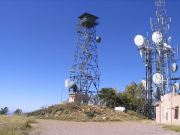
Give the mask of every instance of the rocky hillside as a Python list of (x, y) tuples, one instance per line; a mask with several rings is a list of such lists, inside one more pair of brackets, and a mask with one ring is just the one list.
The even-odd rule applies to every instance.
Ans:
[(127, 113), (121, 112), (115, 112), (112, 110), (106, 107), (93, 106), (87, 105), (78, 105), (73, 103), (70, 103), (66, 104), (54, 105), (47, 108), (41, 109), (27, 114), (30, 116), (36, 116), (37, 118), (48, 119), (68, 120), (77, 121), (123, 121), (136, 120), (140, 120), (144, 118), (140, 116), (135, 113), (136, 112), (128, 111)]

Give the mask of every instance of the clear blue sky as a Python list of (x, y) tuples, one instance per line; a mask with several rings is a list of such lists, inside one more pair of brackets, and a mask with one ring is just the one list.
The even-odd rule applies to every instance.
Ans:
[[(145, 74), (144, 65), (141, 60), (133, 41), (136, 34), (146, 35), (147, 32), (151, 33), (150, 29), (149, 20), (150, 16), (155, 16), (155, 11), (154, 0), (1, 0), (0, 3), (0, 107), (8, 106), (12, 110), (17, 108), (21, 108), (25, 111), (29, 111), (40, 108), (44, 105), (56, 104), (61, 102), (61, 92), (63, 88), (63, 100), (67, 99), (67, 91), (64, 87), (64, 80), (69, 77), (68, 70), (70, 69), (75, 48), (77, 41), (76, 29), (77, 19), (78, 16), (85, 12), (89, 12), (98, 16), (100, 24), (97, 28), (97, 34), (101, 36), (103, 40), (98, 49), (99, 55), (99, 64), (101, 72), (101, 82), (100, 87), (112, 87), (121, 90), (132, 81), (140, 82), (144, 78)], [(180, 43), (180, 16), (179, 12), (180, 8), (180, 0), (167, 0), (167, 14), (172, 17), (172, 20), (170, 33), (172, 37), (173, 44)]]

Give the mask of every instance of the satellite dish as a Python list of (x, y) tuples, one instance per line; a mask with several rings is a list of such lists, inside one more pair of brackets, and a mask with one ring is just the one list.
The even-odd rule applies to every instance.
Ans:
[(171, 49), (172, 49), (171, 45), (168, 45), (168, 48)]
[(146, 89), (146, 80), (142, 80), (141, 82), (142, 86)]
[(65, 87), (73, 90), (73, 92), (77, 92), (78, 91), (78, 87), (77, 86), (73, 81), (70, 81), (70, 79), (66, 79), (65, 82)]
[(172, 37), (170, 35), (168, 38), (168, 43), (171, 43)]
[(100, 43), (102, 39), (100, 38), (102, 37), (96, 36), (96, 42), (99, 43)]
[(171, 70), (174, 74), (178, 69), (178, 65), (175, 63), (174, 62), (171, 66)]
[(68, 86), (69, 88), (73, 88), (75, 84), (73, 81), (70, 81)]
[(141, 35), (137, 35), (134, 39), (134, 43), (139, 47), (143, 46), (145, 41), (143, 36)]
[(159, 44), (161, 42), (163, 37), (162, 38), (162, 33), (158, 31), (154, 32), (152, 35), (152, 39), (154, 43)]
[(73, 90), (73, 92), (78, 92), (78, 88), (76, 84), (74, 82), (73, 85), (69, 86), (71, 87), (69, 88)]
[(166, 48), (168, 48), (168, 44), (166, 43), (165, 43), (162, 45)]
[(69, 79), (66, 79), (65, 82), (65, 87), (67, 88), (71, 88), (75, 83)]
[(171, 50), (172, 48), (169, 44), (165, 43), (163, 45), (166, 50)]
[(159, 73), (155, 73), (153, 76), (153, 82), (157, 85), (161, 85), (163, 82), (163, 75)]
[(177, 81), (176, 84), (175, 82), (173, 86), (175, 90), (180, 90), (180, 85)]

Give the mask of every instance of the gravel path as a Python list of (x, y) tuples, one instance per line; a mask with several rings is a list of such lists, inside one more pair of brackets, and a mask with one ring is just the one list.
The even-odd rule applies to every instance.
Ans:
[(53, 120), (36, 120), (39, 122), (36, 124), (32, 126), (34, 126), (34, 130), (29, 134), (32, 135), (180, 135), (180, 133), (177, 133), (170, 131), (165, 130), (158, 125), (157, 124), (153, 124), (153, 122), (104, 122), (106, 123), (100, 122), (68, 122)]

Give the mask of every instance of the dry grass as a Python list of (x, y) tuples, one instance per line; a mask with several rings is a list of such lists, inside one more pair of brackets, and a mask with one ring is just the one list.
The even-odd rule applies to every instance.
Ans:
[(35, 121), (31, 118), (29, 118), (21, 116), (6, 116), (0, 115), (0, 135), (26, 135), (27, 133), (27, 132), (31, 127), (30, 123), (34, 122)]
[(180, 126), (170, 125), (164, 125), (164, 128), (170, 130), (177, 132), (180, 132)]

